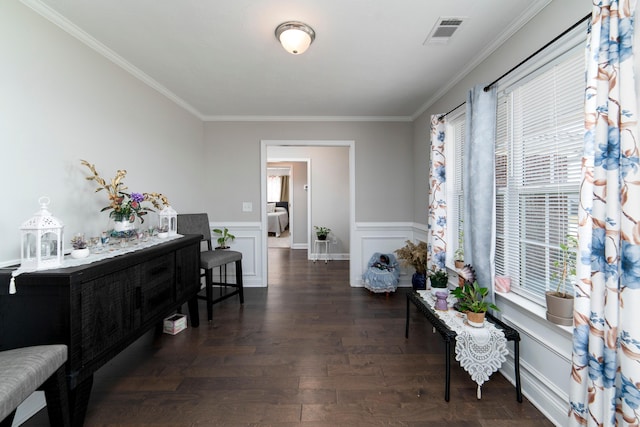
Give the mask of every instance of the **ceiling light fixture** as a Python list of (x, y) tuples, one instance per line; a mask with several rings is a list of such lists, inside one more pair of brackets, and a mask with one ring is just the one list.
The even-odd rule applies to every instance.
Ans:
[(282, 45), (284, 49), (290, 53), (295, 55), (304, 53), (315, 39), (315, 32), (309, 25), (296, 21), (288, 21), (281, 24), (276, 28), (275, 33), (276, 37)]

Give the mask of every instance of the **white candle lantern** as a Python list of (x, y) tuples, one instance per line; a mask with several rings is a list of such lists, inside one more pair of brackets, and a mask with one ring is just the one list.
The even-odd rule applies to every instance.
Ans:
[(41, 207), (39, 211), (30, 219), (23, 224), (20, 228), (22, 236), (21, 243), (21, 268), (36, 270), (42, 269), (59, 267), (62, 263), (63, 257), (63, 231), (64, 225), (57, 218), (53, 217), (47, 208), (50, 202), (49, 197), (43, 196), (38, 201)]
[(159, 228), (163, 230), (168, 231), (170, 237), (177, 234), (177, 212), (170, 206), (166, 206), (158, 213), (159, 219)]

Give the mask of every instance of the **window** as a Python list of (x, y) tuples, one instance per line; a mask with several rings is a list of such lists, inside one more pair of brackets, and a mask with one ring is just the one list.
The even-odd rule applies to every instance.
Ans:
[(448, 235), (447, 256), (447, 266), (452, 269), (454, 268), (455, 255), (458, 249), (463, 249), (460, 245), (460, 239), (462, 231), (464, 214), (463, 183), (463, 176), (464, 171), (463, 166), (465, 131), (465, 121), (464, 108), (460, 113), (449, 120), (449, 126), (447, 130), (447, 174), (453, 179), (447, 179), (447, 202), (448, 208), (447, 231)]
[(268, 176), (267, 181), (267, 202), (280, 202), (281, 186), (281, 176)]
[(545, 291), (557, 287), (551, 281), (554, 260), (560, 257), (560, 243), (565, 242), (567, 233), (576, 236), (584, 120), (583, 104), (584, 88), (584, 50), (579, 46), (568, 51), (505, 89), (501, 87), (498, 98), (496, 152), (496, 275), (507, 275), (512, 277), (512, 290), (534, 301), (543, 302)]

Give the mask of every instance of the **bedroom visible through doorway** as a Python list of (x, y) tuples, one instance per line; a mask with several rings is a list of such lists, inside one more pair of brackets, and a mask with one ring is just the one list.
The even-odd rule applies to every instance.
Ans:
[(294, 193), (292, 190), (293, 184), (293, 164), (286, 162), (269, 162), (267, 165), (267, 204), (266, 208), (267, 214), (267, 222), (268, 248), (291, 248), (291, 234), (293, 217), (292, 212)]

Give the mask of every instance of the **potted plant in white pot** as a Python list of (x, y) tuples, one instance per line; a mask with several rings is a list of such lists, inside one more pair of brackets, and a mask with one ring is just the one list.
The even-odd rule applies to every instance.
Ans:
[(445, 269), (434, 269), (428, 273), (432, 290), (432, 294), (435, 296), (437, 292), (441, 291), (448, 292), (447, 287), (448, 289), (448, 275)]
[(553, 262), (553, 272), (551, 276), (551, 281), (557, 281), (557, 286), (555, 291), (547, 291), (545, 295), (547, 310), (546, 314), (547, 320), (560, 325), (569, 326), (573, 325), (573, 314), (574, 296), (566, 292), (567, 284), (575, 277), (576, 273), (577, 239), (571, 235), (567, 235), (565, 242), (560, 244), (560, 258)]
[(77, 258), (75, 259), (83, 258), (87, 257), (90, 253), (87, 242), (83, 234), (78, 234), (71, 239), (71, 242), (73, 249), (71, 253), (72, 258)]

